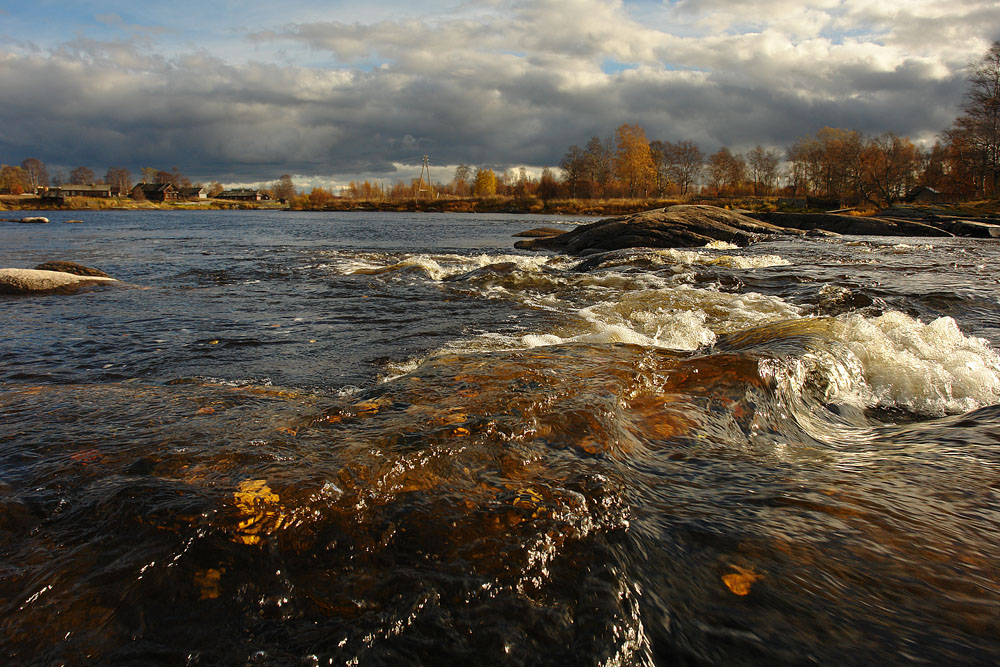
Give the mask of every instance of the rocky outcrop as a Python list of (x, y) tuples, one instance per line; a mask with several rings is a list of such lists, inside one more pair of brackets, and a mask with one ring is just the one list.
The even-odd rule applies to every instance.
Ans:
[(67, 261), (50, 261), (38, 265), (34, 267), (35, 270), (46, 271), (54, 271), (72, 274), (79, 276), (88, 276), (110, 278), (108, 274), (98, 269)]
[(950, 220), (940, 225), (957, 236), (966, 237), (989, 238), (1000, 238), (1000, 226), (991, 222), (986, 222), (977, 220), (960, 219), (956, 220)]
[(112, 278), (97, 276), (84, 276), (58, 271), (31, 269), (4, 268), (0, 270), (0, 295), (58, 294), (72, 294), (83, 288), (103, 284), (114, 284), (120, 282)]
[(536, 250), (553, 250), (578, 255), (635, 247), (647, 247), (666, 248), (703, 246), (713, 241), (723, 241), (745, 246), (766, 235), (784, 234), (802, 236), (804, 231), (785, 229), (730, 210), (704, 205), (679, 205), (660, 209), (607, 219), (579, 227), (558, 236), (536, 238), (516, 242), (514, 247)]
[(806, 231), (820, 230), (839, 234), (848, 235), (927, 237), (947, 237), (955, 234), (927, 223), (910, 220), (891, 219), (876, 217), (853, 216), (823, 213), (773, 212), (749, 213), (754, 218), (785, 228)]

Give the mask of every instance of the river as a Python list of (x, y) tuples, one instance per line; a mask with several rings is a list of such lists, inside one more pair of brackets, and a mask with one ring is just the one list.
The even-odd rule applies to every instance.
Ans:
[(513, 233), (540, 225), (572, 228), (580, 219), (507, 215), (191, 211), (47, 213), (52, 224), (0, 226), (0, 266), (25, 267), (60, 258), (99, 268), (126, 283), (66, 296), (0, 297), (0, 655), (6, 664), (389, 665), (403, 664), (602, 665), (998, 664), (1000, 649), (1000, 250), (995, 240), (852, 237), (766, 240), (741, 249), (723, 244), (698, 249), (621, 251), (581, 259), (513, 250)]

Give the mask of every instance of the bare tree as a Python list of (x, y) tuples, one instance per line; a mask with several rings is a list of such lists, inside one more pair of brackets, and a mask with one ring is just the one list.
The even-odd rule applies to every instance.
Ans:
[(69, 182), (72, 184), (93, 184), (96, 178), (94, 173), (91, 169), (81, 166), (73, 169), (69, 175)]
[(595, 191), (590, 195), (599, 194), (604, 196), (610, 188), (614, 176), (613, 162), (614, 152), (612, 140), (603, 141), (595, 135), (588, 142), (585, 148), (585, 161), (587, 177)]
[(121, 167), (109, 167), (105, 176), (106, 183), (119, 193), (127, 193), (132, 189), (131, 175), (128, 169)]
[(21, 167), (25, 172), (27, 179), (27, 184), (30, 188), (31, 192), (35, 192), (37, 188), (49, 185), (49, 177), (44, 162), (36, 158), (27, 158), (22, 161)]
[(290, 175), (284, 174), (274, 184), (273, 188), (274, 198), (284, 202), (290, 202), (295, 198), (296, 190)]
[(777, 177), (780, 155), (774, 151), (766, 150), (759, 144), (747, 154), (746, 158), (754, 188), (754, 194), (758, 196), (770, 194), (774, 187)]
[(683, 140), (675, 143), (665, 141), (662, 145), (664, 166), (668, 180), (681, 188), (681, 194), (688, 194), (695, 183), (697, 183), (705, 163), (705, 155), (693, 141)]
[(974, 176), (979, 194), (996, 196), (1000, 195), (1000, 41), (996, 41), (991, 47), (980, 62), (972, 67), (969, 76), (969, 88), (961, 105), (962, 115), (954, 121), (953, 127), (945, 134), (951, 142), (973, 149), (979, 165)]
[(584, 150), (575, 144), (570, 146), (560, 163), (560, 167), (564, 175), (564, 180), (569, 189), (570, 197), (575, 198), (582, 195), (582, 189), (587, 177), (586, 155)]

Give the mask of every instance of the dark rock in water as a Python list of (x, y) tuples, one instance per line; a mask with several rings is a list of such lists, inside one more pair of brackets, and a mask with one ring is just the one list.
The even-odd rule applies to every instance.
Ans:
[(777, 212), (750, 213), (755, 218), (789, 229), (796, 229), (811, 232), (817, 230), (847, 235), (895, 236), (918, 237), (950, 237), (955, 235), (930, 224), (917, 221), (821, 213)]
[(963, 219), (952, 222), (947, 225), (947, 229), (955, 235), (963, 237), (992, 238), (1000, 238), (1000, 225), (970, 220)]
[(114, 279), (109, 277), (93, 276), (80, 276), (59, 271), (28, 269), (5, 268), (0, 270), (0, 295), (61, 294), (68, 294), (77, 292), (82, 288), (107, 283), (119, 283)]
[(488, 277), (506, 276), (515, 272), (518, 267), (516, 263), (512, 262), (501, 262), (492, 264), (461, 274), (452, 276), (445, 278), (445, 282), (460, 282), (478, 278)]
[(562, 234), (567, 230), (551, 227), (540, 227), (527, 230), (514, 234), (515, 237), (534, 238), (557, 236)]
[(514, 247), (536, 250), (555, 250), (580, 255), (601, 251), (638, 247), (675, 248), (680, 247), (700, 247), (717, 240), (746, 246), (765, 235), (779, 234), (804, 235), (801, 231), (784, 229), (733, 211), (705, 205), (679, 205), (660, 209), (607, 219), (577, 228), (558, 236), (539, 238), (516, 242)]
[(34, 270), (63, 272), (79, 276), (92, 276), (110, 278), (110, 276), (101, 270), (85, 266), (74, 262), (64, 261), (50, 261), (34, 266)]

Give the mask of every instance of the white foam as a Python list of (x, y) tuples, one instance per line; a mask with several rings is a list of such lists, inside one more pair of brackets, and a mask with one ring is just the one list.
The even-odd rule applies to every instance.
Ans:
[(628, 292), (616, 292), (613, 297), (567, 314), (574, 317), (554, 332), (526, 334), (519, 339), (523, 346), (532, 347), (578, 342), (594, 343), (621, 342), (678, 350), (694, 350), (715, 343), (718, 334), (743, 329), (766, 322), (799, 317), (799, 309), (778, 298), (754, 293), (734, 294), (681, 286), (673, 288), (650, 289)]
[(320, 265), (336, 274), (345, 275), (377, 275), (412, 270), (423, 274), (432, 281), (439, 281), (491, 265), (503, 263), (514, 263), (519, 270), (527, 272), (538, 272), (547, 267), (565, 268), (571, 265), (571, 260), (555, 256), (499, 254), (484, 254), (469, 256), (454, 254), (424, 254), (420, 253), (406, 254), (355, 253), (345, 254), (335, 253), (326, 264)]
[(730, 242), (719, 240), (712, 240), (703, 247), (707, 249), (720, 250), (735, 250), (739, 249), (739, 246)]
[[(767, 255), (751, 256), (720, 254), (695, 250), (667, 249), (659, 249), (654, 251), (655, 255), (662, 257), (667, 263), (691, 265), (711, 265), (740, 269), (751, 269), (790, 265), (789, 261), (777, 255)], [(738, 247), (719, 241), (720, 245), (709, 244), (706, 248), (715, 249), (738, 249)]]
[(943, 317), (925, 324), (900, 312), (890, 311), (874, 319), (855, 314), (838, 318), (833, 325), (833, 332), (851, 351), (863, 368), (864, 380), (877, 404), (902, 407), (922, 413), (935, 414), (959, 413), (1000, 402), (1000, 358), (984, 339), (963, 335), (952, 317)]

